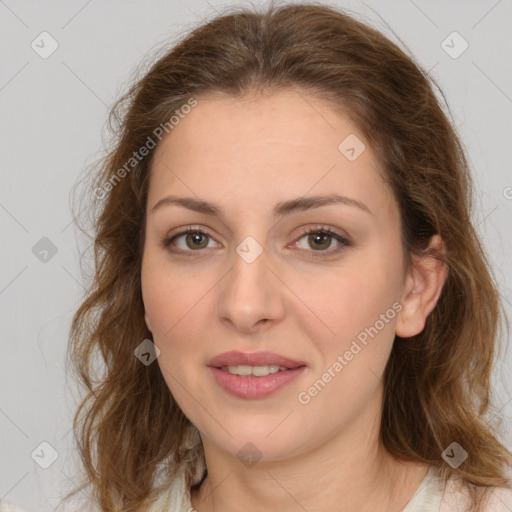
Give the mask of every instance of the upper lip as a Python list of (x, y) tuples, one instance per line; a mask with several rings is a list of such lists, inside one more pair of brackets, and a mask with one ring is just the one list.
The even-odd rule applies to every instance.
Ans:
[(241, 365), (256, 366), (277, 365), (291, 369), (303, 366), (305, 366), (305, 363), (301, 361), (297, 361), (272, 352), (257, 352), (249, 353), (237, 351), (230, 351), (218, 355), (212, 358), (207, 364), (209, 366), (219, 368), (226, 366), (236, 366)]

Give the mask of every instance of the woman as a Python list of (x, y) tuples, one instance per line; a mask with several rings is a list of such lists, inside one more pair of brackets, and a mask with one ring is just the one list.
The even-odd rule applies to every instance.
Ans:
[[(512, 455), (500, 442), (489, 411), (490, 377), (504, 314), (485, 253), (470, 221), (472, 182), (462, 144), (435, 97), (431, 78), (406, 54), (377, 31), (330, 6), (294, 4), (264, 10), (238, 9), (204, 24), (163, 55), (114, 107), (119, 137), (92, 189), (100, 207), (95, 238), (96, 274), (90, 293), (74, 317), (69, 354), (89, 391), (75, 417), (75, 431), (87, 478), (80, 490), (90, 484), (91, 498), (102, 511), (169, 510), (175, 511), (288, 510), (325, 511), (511, 510), (509, 467)], [(105, 370), (98, 377), (93, 368), (93, 355), (101, 354)]]

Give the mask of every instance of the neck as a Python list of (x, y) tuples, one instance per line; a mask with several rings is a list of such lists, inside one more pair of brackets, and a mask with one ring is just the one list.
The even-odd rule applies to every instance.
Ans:
[[(265, 510), (296, 511), (300, 508), (309, 512), (329, 510), (340, 510), (344, 512), (387, 511), (401, 510), (414, 494), (427, 472), (427, 466), (418, 463), (396, 461), (379, 443), (380, 417), (366, 418), (347, 428), (340, 434), (309, 450), (284, 460), (262, 460), (250, 467), (245, 466), (242, 462), (221, 450), (207, 438), (202, 437), (208, 474), (199, 488), (191, 492), (192, 507), (199, 512), (211, 512), (215, 511), (232, 512), (243, 509), (253, 511)], [(360, 425), (371, 425), (365, 429)]]

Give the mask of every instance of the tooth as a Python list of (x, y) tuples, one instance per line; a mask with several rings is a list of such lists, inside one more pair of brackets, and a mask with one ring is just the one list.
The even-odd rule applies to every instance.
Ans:
[(239, 365), (238, 368), (238, 374), (242, 376), (247, 376), (251, 375), (252, 371), (252, 367), (249, 365)]
[(229, 366), (225, 367), (228, 372), (235, 375), (240, 375), (247, 376), (252, 374), (252, 367), (249, 366), (235, 365), (233, 366)]
[(276, 365), (262, 365), (256, 366), (242, 365), (234, 366), (225, 366), (221, 368), (223, 370), (235, 375), (246, 376), (254, 375), (255, 376), (261, 377), (276, 373), (280, 371), (285, 371), (289, 368)]
[(239, 365), (237, 366), (229, 367), (229, 371), (233, 373), (235, 373), (242, 376), (246, 376), (251, 375), (252, 371), (252, 367), (248, 365)]
[(269, 370), (269, 366), (255, 366), (253, 367), (252, 368), (252, 374), (256, 376), (265, 376), (269, 375), (270, 371)]

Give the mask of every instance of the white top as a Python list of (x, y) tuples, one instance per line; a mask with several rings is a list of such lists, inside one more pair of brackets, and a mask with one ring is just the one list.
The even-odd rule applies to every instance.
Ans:
[[(463, 512), (465, 504), (469, 504), (469, 495), (467, 490), (452, 476), (447, 483), (437, 475), (433, 467), (431, 467), (415, 493), (401, 512)], [(150, 508), (149, 512), (189, 512), (193, 510), (190, 499), (190, 489), (186, 489), (184, 476), (182, 472), (174, 480), (168, 491)], [(512, 488), (494, 487), (483, 512), (512, 512)]]
[[(469, 504), (467, 491), (452, 476), (446, 484), (444, 480), (436, 475), (434, 468), (431, 467), (415, 493), (401, 512), (461, 512), (465, 510), (464, 505)], [(186, 489), (184, 469), (180, 468), (167, 492), (161, 495), (159, 499), (151, 506), (148, 512), (189, 512), (193, 510), (190, 499), (190, 489)], [(512, 512), (512, 488), (493, 487), (490, 497), (483, 512)], [(0, 503), (0, 512), (24, 512), (3, 499)], [(200, 463), (193, 482), (201, 481), (202, 469)]]
[[(469, 495), (467, 490), (452, 476), (447, 483), (437, 475), (433, 467), (431, 467), (415, 493), (401, 512), (463, 512), (465, 504), (469, 504)], [(159, 499), (148, 512), (189, 512), (193, 510), (190, 499), (190, 489), (186, 489), (185, 484), (184, 473), (179, 473), (170, 487), (168, 492), (163, 495)], [(512, 512), (512, 488), (494, 487), (483, 512)]]

